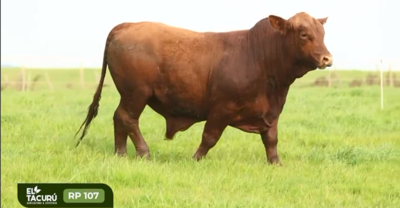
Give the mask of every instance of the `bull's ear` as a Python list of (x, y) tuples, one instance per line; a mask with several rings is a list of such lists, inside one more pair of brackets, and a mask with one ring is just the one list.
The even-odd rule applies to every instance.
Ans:
[(327, 21), (328, 17), (324, 17), (326, 18), (321, 18), (317, 19), (323, 26)]
[(275, 29), (283, 32), (285, 30), (287, 22), (288, 21), (278, 16), (272, 15), (271, 14), (268, 18), (269, 21), (273, 28), (275, 28)]

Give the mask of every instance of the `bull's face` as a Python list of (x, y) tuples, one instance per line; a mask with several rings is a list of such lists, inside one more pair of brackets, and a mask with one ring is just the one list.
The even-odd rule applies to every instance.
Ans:
[(325, 46), (324, 40), (325, 32), (323, 26), (326, 22), (328, 18), (324, 18), (316, 19), (312, 17), (306, 13), (302, 12), (303, 13), (299, 13), (287, 20), (277, 16), (271, 15), (268, 18), (271, 24), (275, 29), (279, 30), (284, 37), (286, 42), (289, 42), (295, 53), (297, 58), (302, 62), (306, 62), (307, 66), (314, 68), (324, 69), (328, 67), (332, 66), (333, 61), (332, 56)]

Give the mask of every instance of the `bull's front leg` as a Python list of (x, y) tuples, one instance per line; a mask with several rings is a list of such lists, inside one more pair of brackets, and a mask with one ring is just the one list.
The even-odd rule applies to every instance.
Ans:
[(277, 152), (278, 134), (278, 122), (279, 118), (278, 116), (271, 124), (271, 126), (267, 131), (260, 133), (262, 141), (265, 147), (267, 159), (269, 164), (271, 164), (282, 165), (279, 159), (278, 153)]

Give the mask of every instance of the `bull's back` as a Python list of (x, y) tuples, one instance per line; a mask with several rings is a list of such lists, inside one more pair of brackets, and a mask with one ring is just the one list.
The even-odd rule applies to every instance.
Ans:
[(110, 42), (108, 58), (109, 66), (110, 70), (114, 77), (119, 77), (121, 83), (129, 83), (119, 88), (146, 86), (154, 92), (154, 97), (160, 105), (165, 108), (177, 108), (185, 110), (194, 114), (200, 114), (206, 101), (208, 81), (214, 67), (218, 65), (219, 58), (221, 53), (218, 49), (219, 42), (212, 36), (205, 33), (200, 33), (184, 29), (172, 27), (160, 23), (143, 22), (139, 23), (130, 23), (116, 33)]

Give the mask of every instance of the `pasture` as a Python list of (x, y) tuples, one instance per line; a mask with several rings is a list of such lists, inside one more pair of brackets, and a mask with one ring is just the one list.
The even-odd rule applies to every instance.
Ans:
[[(286, 105), (280, 119), (278, 151), (283, 167), (267, 166), (265, 151), (259, 135), (246, 133), (230, 128), (226, 130), (217, 144), (209, 153), (205, 160), (196, 163), (191, 158), (200, 143), (204, 122), (196, 124), (185, 132), (179, 132), (172, 141), (164, 141), (165, 120), (149, 108), (145, 109), (140, 120), (141, 131), (149, 146), (152, 156), (150, 161), (135, 159), (132, 141), (128, 140), (128, 158), (120, 158), (113, 155), (114, 147), (112, 116), (120, 98), (107, 71), (106, 82), (108, 86), (103, 89), (99, 115), (94, 119), (88, 134), (77, 149), (74, 135), (83, 121), (97, 85), (95, 73), (100, 73), (100, 69), (85, 71), (85, 89), (80, 88), (78, 70), (47, 70), (54, 87), (54, 91), (50, 91), (42, 75), (46, 70), (26, 70), (32, 77), (40, 75), (33, 91), (23, 92), (13, 89), (13, 83), (18, 77), (19, 69), (2, 69), (2, 86), (6, 74), (10, 83), (1, 93), (2, 100), (1, 121), (1, 205), (5, 208), (21, 207), (17, 199), (17, 182), (99, 182), (108, 184), (113, 190), (115, 207), (269, 207), (324, 208), (333, 207), (400, 207), (400, 88), (395, 86), (384, 86), (385, 109), (380, 109), (380, 90), (377, 84), (365, 85), (367, 74), (377, 72), (338, 71), (341, 82), (334, 82), (330, 88), (314, 81), (327, 75), (329, 71), (314, 71), (296, 81), (289, 92)], [(362, 80), (362, 86), (350, 85), (354, 80)]]

